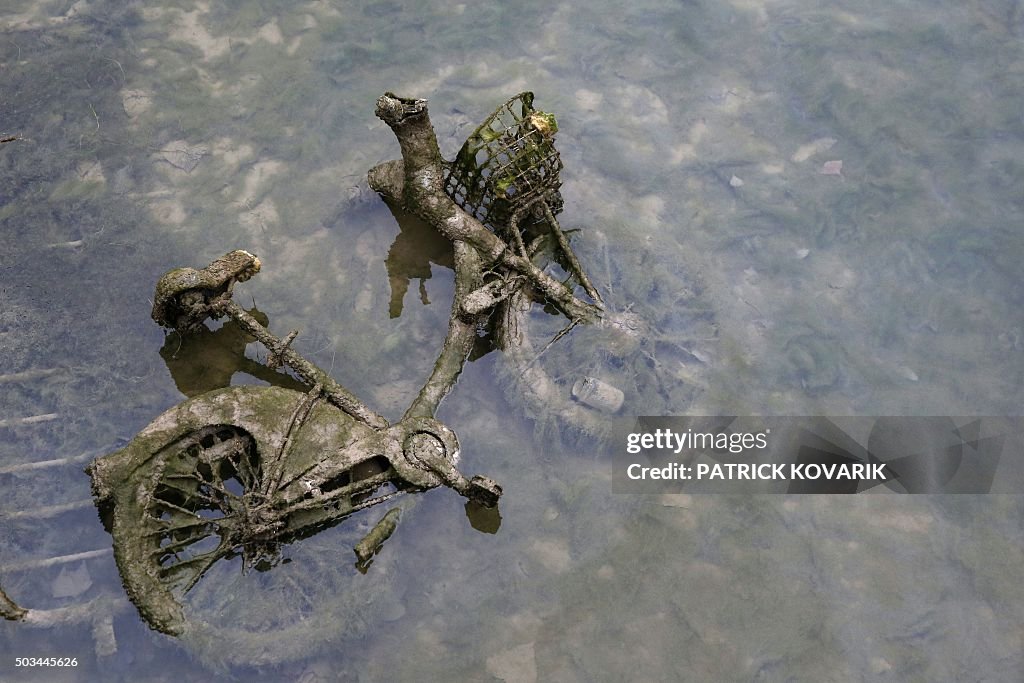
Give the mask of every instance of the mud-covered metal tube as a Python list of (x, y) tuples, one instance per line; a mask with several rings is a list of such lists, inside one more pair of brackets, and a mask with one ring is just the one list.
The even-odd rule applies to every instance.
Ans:
[(396, 529), (401, 515), (400, 508), (393, 508), (387, 512), (381, 520), (368, 532), (366, 536), (355, 545), (354, 551), (358, 559), (358, 565), (363, 567), (367, 566), (372, 557), (378, 553), (385, 542), (389, 539)]
[(476, 252), (463, 242), (458, 241), (454, 243), (455, 255), (455, 293), (449, 323), (449, 329), (441, 351), (430, 376), (405, 414), (402, 419), (414, 417), (432, 417), (443, 399), (454, 385), (475, 343), (479, 315), (463, 316), (462, 303), (467, 295), (480, 285), (481, 275), (480, 260)]
[(239, 305), (232, 301), (227, 301), (221, 304), (223, 311), (238, 323), (240, 327), (266, 346), (269, 350), (300, 375), (310, 386), (321, 385), (329, 400), (353, 417), (376, 429), (386, 429), (390, 425), (386, 419), (373, 411), (324, 371), (307, 361), (268, 330)]

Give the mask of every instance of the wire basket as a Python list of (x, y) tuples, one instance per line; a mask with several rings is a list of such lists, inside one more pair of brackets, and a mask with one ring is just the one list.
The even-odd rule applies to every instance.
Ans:
[(503, 232), (516, 209), (543, 197), (554, 215), (561, 211), (562, 201), (558, 189), (561, 184), (559, 176), (562, 166), (559, 154), (554, 145), (554, 135), (558, 129), (554, 116), (533, 108), (534, 93), (526, 91), (517, 95), (498, 107), (467, 139), (445, 177), (444, 191), (464, 210), (495, 232)]

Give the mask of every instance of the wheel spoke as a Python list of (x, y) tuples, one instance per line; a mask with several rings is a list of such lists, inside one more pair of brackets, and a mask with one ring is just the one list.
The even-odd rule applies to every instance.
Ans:
[[(195, 474), (172, 474), (164, 476), (161, 481), (164, 487), (169, 488), (181, 493), (186, 497), (199, 497), (205, 499), (206, 502), (215, 503), (216, 499), (203, 491), (201, 487), (213, 485), (212, 483), (202, 479)], [(183, 479), (199, 483), (194, 489), (185, 488), (178, 484), (169, 481), (173, 479)]]
[(161, 577), (172, 583), (177, 583), (177, 575), (192, 571), (196, 572), (183, 588), (183, 593), (188, 592), (209, 569), (217, 561), (229, 553), (223, 540), (220, 545), (214, 550), (187, 558), (182, 559), (174, 552), (174, 557), (180, 561), (160, 569)]
[[(223, 495), (225, 497), (229, 497), (234, 499), (238, 499), (238, 496), (225, 488), (223, 485), (223, 480), (218, 476), (220, 483), (213, 481), (206, 481), (204, 483)], [(212, 497), (208, 498), (211, 502), (218, 503), (222, 502)]]
[(178, 505), (157, 497), (153, 497), (152, 501), (154, 504), (161, 505), (172, 510), (189, 516), (201, 521), (206, 522), (208, 521), (196, 513)]
[(234, 464), (238, 477), (244, 488), (248, 491), (257, 489), (259, 481), (259, 472), (252, 469), (251, 457), (247, 450), (243, 448), (237, 454), (238, 462)]
[(153, 550), (152, 554), (158, 555), (169, 552), (177, 555), (177, 551), (201, 541), (216, 533), (212, 531), (209, 533), (198, 536), (190, 536), (179, 541), (174, 541)]
[(191, 529), (205, 527), (209, 526), (210, 520), (205, 519), (184, 521), (180, 522), (173, 522), (169, 520), (155, 519), (154, 521), (161, 525), (159, 528), (143, 532), (144, 536), (164, 536), (171, 532), (181, 531)]

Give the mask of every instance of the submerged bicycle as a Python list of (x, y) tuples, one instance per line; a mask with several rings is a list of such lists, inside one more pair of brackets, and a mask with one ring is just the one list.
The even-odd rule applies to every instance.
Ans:
[[(378, 100), (377, 114), (396, 130), (404, 157), (370, 171), (370, 186), (442, 229), (454, 248), (455, 294), (448, 331), (433, 371), (401, 419), (392, 424), (290, 347), (296, 332), (281, 340), (231, 299), (236, 285), (260, 272), (259, 258), (239, 249), (201, 269), (179, 268), (166, 273), (157, 284), (152, 316), (157, 323), (185, 334), (200, 329), (208, 318), (227, 317), (268, 349), (271, 366), (288, 366), (309, 388), (305, 393), (277, 387), (237, 386), (202, 394), (176, 406), (157, 418), (123, 449), (94, 461), (88, 468), (97, 504), (112, 536), (116, 562), (130, 598), (151, 628), (173, 635), (185, 635), (195, 624), (182, 608), (184, 598), (219, 561), (240, 558), (245, 569), (267, 569), (279, 562), (280, 546), (337, 524), (356, 512), (391, 500), (401, 494), (446, 485), (480, 506), (495, 507), (502, 492), (498, 484), (485, 476), (466, 477), (458, 470), (459, 444), (454, 431), (434, 418), (439, 403), (452, 388), (484, 326), (498, 308), (530, 291), (557, 306), (573, 323), (598, 321), (602, 312), (600, 298), (582, 270), (554, 216), (560, 205), (554, 117), (532, 109), (532, 94), (525, 93), (505, 104), (472, 135), (455, 165), (447, 165), (415, 129), (430, 128), (425, 100), (404, 100), (388, 94)], [(553, 241), (561, 260), (593, 300), (584, 301), (533, 263), (542, 242)], [(389, 513), (354, 548), (363, 568), (395, 528), (397, 513)], [(486, 225), (462, 208), (472, 202)], [(494, 336), (509, 339), (507, 325)], [(533, 235), (531, 247), (524, 244), (524, 235)]]
[[(284, 572), (281, 547), (334, 526), (363, 510), (395, 500), (400, 495), (447, 485), (480, 507), (496, 506), (502, 487), (485, 476), (466, 477), (458, 470), (459, 443), (454, 431), (433, 417), (475, 348), (485, 336), (513, 367), (512, 388), (538, 411), (558, 402), (548, 415), (583, 433), (596, 433), (623, 404), (623, 393), (582, 364), (575, 377), (552, 377), (536, 359), (574, 327), (583, 324), (608, 336), (601, 344), (623, 378), (669, 352), (652, 332), (659, 322), (628, 305), (610, 313), (558, 224), (561, 161), (554, 146), (555, 118), (533, 108), (533, 93), (521, 93), (500, 106), (469, 137), (453, 163), (442, 160), (424, 100), (401, 98), (388, 93), (377, 100), (376, 114), (395, 132), (403, 157), (370, 170), (368, 184), (389, 202), (417, 216), (451, 241), (456, 288), (447, 333), (432, 372), (400, 420), (392, 424), (290, 347), (296, 332), (281, 339), (231, 299), (236, 285), (260, 272), (260, 259), (244, 250), (234, 250), (202, 269), (178, 268), (162, 276), (155, 291), (153, 319), (186, 335), (202, 329), (207, 319), (226, 317), (269, 350), (268, 365), (289, 367), (306, 388), (236, 386), (200, 394), (161, 414), (124, 448), (95, 460), (89, 467), (96, 503), (113, 540), (115, 559), (126, 590), (144, 620), (157, 631), (191, 639), (208, 658), (253, 664), (297, 656), (352, 622), (326, 601), (311, 601), (297, 587), (259, 596), (269, 612), (254, 620), (237, 606), (255, 601), (203, 579), (225, 567), (240, 565), (258, 576)], [(391, 509), (368, 533), (353, 536), (359, 571), (364, 571), (395, 528), (398, 512)], [(342, 610), (363, 599), (372, 581), (336, 598)], [(338, 563), (325, 556), (306, 566), (319, 575), (339, 572)], [(284, 610), (303, 600), (315, 603), (316, 615), (288, 616)], [(542, 307), (563, 317), (552, 334), (551, 315), (539, 326), (532, 312)], [(604, 245), (605, 274), (610, 288), (613, 274)], [(666, 293), (665, 309), (677, 301), (674, 288)], [(4, 614), (18, 615), (14, 602)]]

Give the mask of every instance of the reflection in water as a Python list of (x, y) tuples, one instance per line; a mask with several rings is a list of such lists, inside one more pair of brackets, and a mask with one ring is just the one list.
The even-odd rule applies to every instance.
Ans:
[(391, 246), (387, 256), (386, 263), (391, 289), (389, 312), (391, 318), (398, 318), (402, 313), (404, 298), (411, 279), (418, 278), (420, 300), (424, 305), (429, 304), (424, 282), (431, 277), (431, 262), (449, 269), (454, 269), (452, 246), (450, 242), (435, 229), (412, 214), (405, 211), (399, 207), (387, 204), (400, 227), (400, 232)]
[(499, 506), (488, 508), (474, 501), (467, 501), (465, 505), (465, 513), (470, 522), (472, 528), (480, 532), (490, 534), (496, 534), (500, 527), (501, 523), (501, 516)]
[[(454, 271), (452, 244), (439, 232), (416, 216), (399, 207), (386, 202), (401, 229), (388, 251), (386, 263), (391, 291), (389, 314), (392, 319), (401, 316), (405, 296), (412, 278), (419, 278), (419, 294), (422, 304), (429, 305), (425, 282), (432, 276), (431, 267), (432, 263)], [(489, 324), (476, 342), (467, 360), (472, 362), (486, 355), (496, 348), (493, 330)], [(557, 310), (551, 309), (550, 313), (557, 314)]]
[[(216, 331), (205, 327), (185, 337), (174, 331), (168, 335), (160, 352), (179, 391), (190, 398), (206, 392), (230, 386), (232, 376), (237, 372), (242, 372), (272, 385), (304, 392), (308, 390), (302, 383), (288, 375), (277, 371), (244, 355), (247, 344), (254, 342), (255, 338), (243, 331), (234, 320), (229, 320)], [(269, 320), (266, 314), (254, 307), (248, 311), (261, 325), (268, 326)]]

